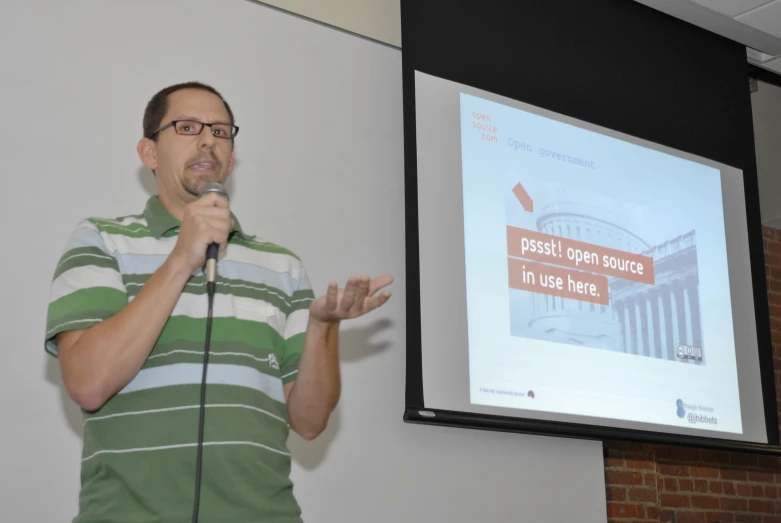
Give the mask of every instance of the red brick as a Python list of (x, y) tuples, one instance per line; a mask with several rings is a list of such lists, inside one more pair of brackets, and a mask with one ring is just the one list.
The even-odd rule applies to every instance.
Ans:
[(654, 505), (650, 505), (645, 507), (646, 511), (646, 517), (650, 518), (656, 521), (654, 523), (658, 523), (659, 519), (660, 510), (658, 506)]
[(606, 490), (606, 496), (608, 501), (626, 501), (626, 487), (608, 486)]
[(692, 495), (691, 500), (691, 506), (696, 508), (707, 509), (720, 509), (720, 502), (717, 496), (709, 495), (711, 496), (703, 495)]
[(769, 240), (771, 241), (778, 238), (776, 229), (769, 227), (764, 227), (763, 225), (762, 229), (762, 233), (763, 239)]
[(683, 479), (679, 480), (679, 487), (680, 491), (689, 492), (693, 491), (694, 489), (694, 484), (693, 480), (687, 479)]
[(728, 482), (723, 482), (722, 484), (724, 493), (725, 495), (734, 496), (736, 493), (736, 489), (734, 483)]
[(644, 475), (644, 484), (647, 486), (652, 487), (656, 487), (657, 483), (657, 477), (655, 473), (647, 473), (645, 474)]
[(771, 501), (752, 499), (748, 500), (749, 507), (749, 511), (757, 513), (773, 514), (775, 511), (775, 503)]
[(664, 484), (664, 488), (659, 490), (663, 490), (671, 492), (678, 492), (678, 481), (674, 478), (659, 478), (663, 480)]
[(690, 467), (686, 466), (665, 463), (659, 465), (659, 473), (663, 475), (670, 476), (689, 477), (689, 468)]
[(765, 253), (765, 262), (766, 266), (773, 267), (777, 267), (781, 266), (781, 254), (774, 252)]
[(711, 464), (729, 464), (730, 460), (730, 454), (724, 451), (708, 450), (701, 450), (701, 457), (704, 462)]
[(694, 486), (693, 490), (696, 492), (702, 493), (706, 493), (708, 490), (708, 481), (703, 479), (698, 479), (694, 480)]
[(704, 512), (697, 512), (681, 511), (676, 514), (676, 523), (707, 523), (706, 516)]
[(748, 510), (748, 504), (747, 500), (739, 498), (721, 498), (720, 501), (722, 510), (737, 512), (744, 512)]
[(655, 464), (652, 460), (648, 459), (626, 459), (626, 469), (647, 470), (655, 470)]
[(719, 478), (719, 470), (713, 467), (705, 466), (690, 466), (690, 472), (691, 476), (696, 477), (715, 478)]
[(770, 516), (766, 515), (767, 516), (763, 516), (762, 523), (781, 523), (781, 515)]
[(628, 501), (653, 502), (657, 502), (657, 494), (656, 490), (647, 488), (635, 487), (628, 490)]
[(661, 505), (667, 507), (672, 507), (676, 508), (687, 507), (691, 506), (690, 497), (686, 495), (661, 493), (660, 497)]
[(608, 503), (608, 514), (610, 517), (631, 518), (635, 518), (644, 517), (642, 506), (637, 504), (615, 503)]
[(623, 457), (606, 457), (604, 461), (605, 461), (605, 467), (612, 468), (620, 468), (624, 467), (625, 461)]
[(729, 469), (721, 469), (720, 473), (722, 479), (741, 481), (745, 481), (748, 479), (748, 475), (747, 471), (743, 470)]
[(641, 485), (643, 481), (642, 473), (636, 472), (613, 470), (606, 470), (606, 483), (613, 485)]
[(709, 492), (717, 494), (719, 494), (723, 493), (723, 487), (721, 482), (717, 481), (710, 481), (709, 484)]
[(760, 498), (764, 497), (764, 489), (762, 485), (752, 485), (751, 488), (751, 496)]
[(737, 494), (738, 496), (745, 497), (751, 497), (751, 487), (749, 484), (743, 483), (738, 483), (736, 486)]
[(764, 496), (768, 498), (773, 499), (779, 497), (779, 493), (781, 492), (781, 489), (771, 486), (765, 486), (764, 491)]
[(741, 514), (737, 514), (735, 518), (735, 523), (762, 523), (762, 515)]
[[(770, 281), (775, 280), (779, 280), (779, 276), (781, 273), (776, 267), (767, 267), (767, 265), (765, 269), (766, 275), (766, 279)], [(774, 248), (777, 249), (777, 247)]]
[(706, 520), (710, 522), (729, 523), (734, 523), (734, 515), (728, 512), (713, 512), (710, 511), (706, 512)]
[(748, 478), (750, 481), (768, 483), (774, 483), (774, 476), (772, 473), (761, 471), (748, 471)]
[(676, 514), (675, 510), (669, 509), (661, 509), (659, 513), (659, 521), (662, 523), (668, 523), (674, 521)]

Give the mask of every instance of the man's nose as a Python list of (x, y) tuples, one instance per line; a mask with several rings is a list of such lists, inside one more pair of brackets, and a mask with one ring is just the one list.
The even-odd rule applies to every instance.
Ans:
[(216, 138), (213, 136), (211, 127), (204, 125), (202, 131), (199, 136), (199, 145), (198, 143), (200, 149), (209, 149), (213, 148), (216, 141)]

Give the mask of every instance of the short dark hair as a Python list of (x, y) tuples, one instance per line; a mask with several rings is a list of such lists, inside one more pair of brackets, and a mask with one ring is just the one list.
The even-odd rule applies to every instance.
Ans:
[(151, 98), (146, 107), (143, 119), (143, 136), (156, 141), (155, 133), (162, 124), (162, 120), (168, 109), (168, 96), (176, 91), (184, 89), (201, 89), (215, 94), (223, 103), (229, 115), (231, 124), (235, 124), (233, 113), (228, 103), (218, 91), (213, 87), (197, 81), (190, 81), (176, 84), (166, 87), (158, 92)]

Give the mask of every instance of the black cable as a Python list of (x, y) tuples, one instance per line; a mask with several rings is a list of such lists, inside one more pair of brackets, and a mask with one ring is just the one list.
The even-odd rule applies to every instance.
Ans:
[(213, 311), (213, 305), (215, 289), (215, 282), (207, 282), (208, 306), (204, 351), (203, 368), (200, 395), (199, 419), (196, 466), (194, 503), (193, 510), (192, 523), (197, 523), (199, 513), (203, 447), (206, 392), (206, 384)]

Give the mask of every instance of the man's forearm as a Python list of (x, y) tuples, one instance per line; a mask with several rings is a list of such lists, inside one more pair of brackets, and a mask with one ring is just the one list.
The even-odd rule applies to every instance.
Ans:
[(298, 369), (297, 377), (288, 397), (288, 410), (291, 427), (305, 439), (313, 439), (325, 429), (329, 416), (337, 404), (341, 391), (338, 348), (339, 323), (324, 323), (311, 319), (307, 327), (305, 343)]
[(58, 337), (60, 348), (59, 355), (65, 388), (73, 399), (87, 411), (97, 410), (136, 375), (149, 355), (172, 312), (190, 275), (185, 265), (177, 259), (169, 257), (167, 261), (152, 275), (134, 299), (117, 314), (86, 330), (63, 333)]

